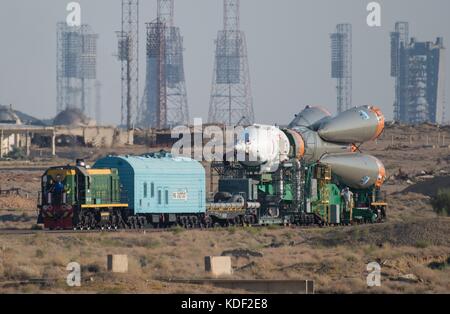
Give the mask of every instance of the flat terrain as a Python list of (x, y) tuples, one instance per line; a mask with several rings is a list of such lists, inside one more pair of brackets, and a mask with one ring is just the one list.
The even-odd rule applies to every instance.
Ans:
[[(205, 279), (203, 256), (231, 254), (234, 270), (232, 278), (249, 279), (306, 279), (315, 281), (317, 293), (450, 293), (450, 218), (438, 217), (432, 210), (429, 199), (440, 188), (450, 186), (450, 129), (438, 129), (433, 126), (425, 125), (417, 127), (389, 126), (380, 140), (362, 146), (361, 150), (379, 157), (386, 165), (389, 177), (384, 188), (389, 202), (389, 220), (386, 224), (345, 227), (292, 229), (288, 228), (227, 229), (204, 231), (175, 230), (161, 233), (124, 233), (0, 235), (0, 292), (87, 292), (91, 293), (106, 292), (192, 293), (229, 292), (219, 288), (171, 283), (175, 279)], [(90, 161), (112, 152), (87, 149), (72, 150), (64, 149), (57, 160), (37, 159), (31, 162), (0, 162), (0, 189), (20, 188), (20, 194), (0, 197), (0, 229), (30, 229), (36, 222), (36, 205), (42, 171), (48, 166), (69, 163), (71, 159), (83, 157)], [(125, 275), (111, 274), (106, 271), (106, 254), (127, 254), (129, 258), (129, 273)], [(65, 283), (67, 263), (75, 261), (82, 265), (82, 287), (70, 289)], [(366, 264), (377, 261), (382, 267), (381, 287), (368, 288), (366, 282), (367, 273)], [(119, 149), (121, 153), (146, 152), (145, 147)], [(42, 284), (27, 282), (35, 279), (47, 279)]]

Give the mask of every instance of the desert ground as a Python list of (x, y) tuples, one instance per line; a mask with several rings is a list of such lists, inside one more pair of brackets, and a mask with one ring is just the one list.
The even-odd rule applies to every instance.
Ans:
[[(450, 293), (450, 218), (439, 216), (433, 211), (430, 201), (439, 188), (450, 188), (450, 128), (439, 128), (429, 125), (411, 127), (390, 125), (378, 141), (363, 145), (360, 149), (381, 159), (386, 164), (388, 179), (384, 187), (389, 205), (387, 222), (382, 224), (326, 228), (234, 228), (203, 231), (192, 231), (177, 229), (160, 233), (129, 233), (119, 232), (87, 234), (68, 234), (0, 235), (0, 293), (206, 293), (237, 292), (212, 287), (173, 283), (178, 279), (198, 279), (209, 278), (204, 271), (204, 255), (232, 255), (234, 273), (230, 278), (243, 279), (300, 279), (315, 280), (315, 293)], [(41, 175), (47, 166), (71, 163), (76, 158), (84, 158), (89, 162), (109, 153), (141, 153), (151, 150), (143, 146), (103, 150), (87, 148), (58, 150), (58, 158), (35, 157), (30, 161), (0, 161), (0, 189), (20, 188), (19, 195), (0, 196), (0, 229), (30, 229), (36, 224), (36, 207)], [(106, 271), (106, 254), (128, 254), (130, 271), (126, 274), (113, 274)], [(66, 286), (67, 266), (71, 262), (78, 262), (82, 267), (82, 286), (73, 288)], [(368, 273), (366, 267), (371, 261), (381, 264), (381, 287), (368, 287), (366, 281)]]

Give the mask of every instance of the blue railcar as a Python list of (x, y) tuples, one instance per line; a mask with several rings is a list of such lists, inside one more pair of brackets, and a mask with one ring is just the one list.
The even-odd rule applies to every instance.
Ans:
[(197, 224), (206, 213), (205, 170), (200, 162), (187, 158), (175, 157), (166, 153), (156, 153), (143, 156), (111, 156), (98, 160), (93, 167), (99, 169), (118, 169), (123, 199), (127, 203), (132, 217), (147, 217), (146, 221), (154, 224), (181, 223), (192, 221)]

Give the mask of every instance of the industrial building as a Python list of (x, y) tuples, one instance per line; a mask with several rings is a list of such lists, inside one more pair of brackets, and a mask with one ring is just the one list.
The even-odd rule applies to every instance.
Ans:
[[(30, 151), (32, 139), (35, 135), (39, 135), (49, 137), (51, 140), (51, 150), (53, 155), (55, 155), (55, 149), (56, 145), (55, 142), (56, 136), (54, 128), (44, 126), (35, 119), (27, 115), (13, 109), (12, 105), (8, 106), (4, 106), (0, 105), (0, 159), (5, 157), (16, 149), (23, 150), (28, 157), (30, 155)], [(22, 122), (21, 116), (25, 118)]]
[(409, 37), (409, 24), (406, 22), (397, 22), (395, 26), (395, 31), (391, 33), (391, 76), (395, 78), (395, 92), (394, 115), (396, 121), (409, 124), (432, 123), (440, 124), (444, 122), (445, 98), (445, 48), (441, 37), (437, 38), (435, 42), (421, 42)]

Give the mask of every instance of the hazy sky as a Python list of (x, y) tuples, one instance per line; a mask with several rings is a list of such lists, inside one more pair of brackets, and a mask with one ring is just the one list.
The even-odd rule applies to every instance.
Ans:
[[(330, 41), (329, 34), (333, 32), (337, 23), (348, 22), (353, 24), (353, 105), (373, 104), (381, 107), (389, 119), (393, 117), (394, 81), (390, 76), (390, 49), (389, 32), (393, 29), (395, 21), (410, 21), (410, 35), (422, 40), (435, 41), (437, 36), (443, 36), (445, 46), (450, 42), (450, 0), (378, 0), (382, 7), (382, 28), (369, 28), (366, 23), (366, 7), (370, 0), (241, 0), (241, 28), (246, 32), (256, 119), (261, 123), (288, 123), (293, 115), (307, 104), (321, 104), (334, 112), (336, 107), (335, 82), (330, 77)], [(53, 117), (56, 110), (56, 22), (65, 20), (67, 14), (65, 10), (68, 0), (2, 0), (0, 4), (0, 104), (13, 104), (16, 108), (39, 118)], [(222, 28), (222, 0), (175, 0), (175, 24), (179, 26), (184, 37), (185, 55), (185, 68), (191, 117), (201, 117), (207, 120), (214, 58), (214, 42), (218, 30)], [(89, 23), (100, 36), (99, 45), (98, 78), (102, 83), (102, 109), (105, 122), (116, 123), (120, 121), (120, 65), (114, 56), (117, 47), (115, 31), (120, 29), (121, 0), (78, 0), (82, 7), (82, 23)], [(141, 0), (140, 16), (141, 32), (140, 72), (142, 93), (145, 80), (145, 23), (156, 18), (156, 0)], [(447, 90), (450, 94), (450, 61), (447, 61)], [(446, 53), (449, 60), (450, 48)]]

